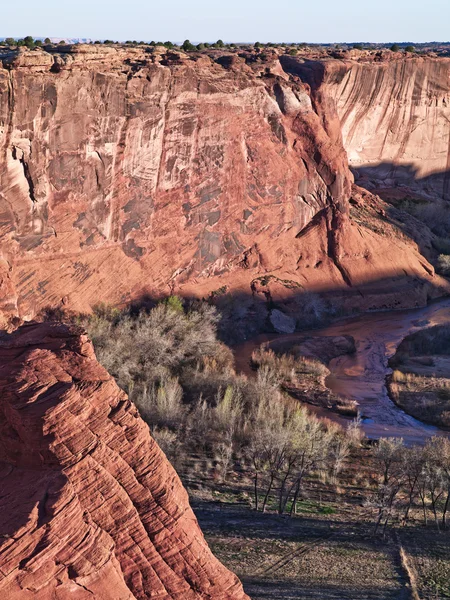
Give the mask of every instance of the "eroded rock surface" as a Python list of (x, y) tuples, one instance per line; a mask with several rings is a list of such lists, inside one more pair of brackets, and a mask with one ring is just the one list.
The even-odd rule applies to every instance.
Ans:
[(153, 440), (134, 406), (96, 360), (92, 345), (85, 335), (75, 328), (48, 323), (27, 325), (0, 339), (0, 597), (10, 600), (62, 600), (75, 599), (126, 600), (151, 598), (186, 600), (243, 600), (247, 598), (237, 578), (218, 562), (210, 552), (188, 502), (188, 497), (171, 465)]
[[(334, 98), (340, 95), (316, 84), (305, 76), (305, 61), (268, 52), (263, 55), (192, 54), (90, 46), (61, 47), (58, 52), (24, 51), (3, 55), (0, 71), (0, 186), (0, 282), (2, 314), (30, 318), (46, 306), (61, 306), (86, 312), (100, 301), (123, 305), (145, 296), (158, 297), (173, 293), (203, 298), (223, 291), (282, 305), (290, 301), (293, 314), (306, 289), (343, 297), (354, 308), (414, 307), (443, 292), (447, 284), (438, 277), (413, 242), (394, 228), (353, 189)], [(349, 199), (358, 198), (355, 209), (363, 218), (355, 219), (349, 213)], [(343, 63), (334, 79), (342, 80), (350, 68)]]
[(375, 188), (395, 188), (399, 186), (429, 196), (450, 199), (450, 58), (406, 57), (391, 53), (370, 61), (330, 60), (316, 63), (314, 68), (317, 77), (322, 79), (324, 92), (335, 98), (337, 110), (342, 123), (342, 133), (350, 164), (361, 184), (368, 184)]

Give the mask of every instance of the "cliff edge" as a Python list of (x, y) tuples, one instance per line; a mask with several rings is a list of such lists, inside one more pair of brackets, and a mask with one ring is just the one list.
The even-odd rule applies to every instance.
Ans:
[[(323, 63), (271, 53), (195, 53), (78, 45), (49, 52), (27, 50), (0, 55), (0, 186), (0, 307), (4, 322), (13, 315), (28, 320), (46, 306), (88, 311), (100, 301), (123, 306), (145, 297), (159, 298), (174, 293), (188, 297), (216, 297), (224, 292), (266, 303), (268, 311), (275, 304), (294, 315), (300, 314), (305, 291), (329, 294), (352, 309), (414, 307), (448, 290), (448, 285), (421, 254), (416, 243), (385, 218), (382, 207), (355, 188), (341, 134), (342, 102), (328, 84), (316, 85), (305, 76), (309, 62), (323, 70)], [(344, 78), (346, 66), (335, 60), (333, 68)]]
[(237, 578), (217, 561), (208, 548), (189, 504), (187, 494), (173, 468), (152, 438), (135, 407), (96, 360), (91, 342), (76, 328), (47, 323), (26, 325), (0, 339), (0, 476), (2, 493), (0, 499), (0, 596), (9, 600), (72, 599), (127, 600), (154, 597), (163, 600), (243, 600), (247, 598)]

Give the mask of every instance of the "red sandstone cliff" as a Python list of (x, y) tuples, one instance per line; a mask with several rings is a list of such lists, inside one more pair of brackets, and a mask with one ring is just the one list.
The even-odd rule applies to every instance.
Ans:
[(238, 580), (214, 558), (205, 542), (180, 481), (164, 455), (150, 436), (148, 428), (140, 418), (135, 407), (96, 360), (90, 340), (76, 329), (56, 324), (30, 324), (0, 338), (0, 597), (5, 600), (96, 599), (126, 600), (150, 598), (186, 600), (192, 599), (237, 600), (247, 598)]
[(361, 309), (423, 305), (429, 297), (442, 293), (447, 284), (437, 275), (412, 242), (381, 218), (375, 226), (371, 221), (384, 211), (371, 202), (363, 202), (356, 190), (353, 214), (349, 213), (353, 177), (348, 168), (334, 96), (324, 86), (308, 84), (302, 61), (272, 54), (247, 56), (147, 53), (143, 50), (78, 46), (50, 54), (39, 50), (3, 56), (0, 72), (0, 189), (0, 304), (4, 315), (16, 314), (28, 319), (46, 305), (88, 310), (100, 301), (123, 305), (143, 295), (158, 296), (174, 293), (201, 297), (222, 289), (249, 296), (268, 297), (276, 301), (296, 302), (306, 289), (340, 295)]
[(342, 134), (350, 165), (359, 177), (380, 188), (404, 186), (431, 197), (450, 199), (450, 58), (416, 57), (388, 53), (374, 60), (328, 60), (316, 63), (316, 69), (321, 71), (322, 88), (327, 95), (334, 99), (342, 125)]

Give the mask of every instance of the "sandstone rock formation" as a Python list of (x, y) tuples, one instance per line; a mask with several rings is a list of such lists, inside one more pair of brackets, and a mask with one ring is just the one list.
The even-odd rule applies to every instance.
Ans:
[(134, 406), (96, 360), (90, 340), (76, 328), (47, 323), (25, 325), (12, 334), (0, 337), (0, 598), (7, 600), (66, 600), (70, 599), (123, 600), (157, 598), (162, 600), (177, 599), (239, 600), (247, 598), (238, 580), (213, 557), (201, 533), (185, 492), (175, 472), (153, 439)]
[(268, 52), (260, 55), (202, 54), (185, 55), (158, 49), (150, 53), (141, 48), (129, 49), (80, 45), (61, 48), (51, 54), (40, 50), (3, 54), (0, 72), (0, 187), (0, 309), (3, 314), (31, 318), (45, 306), (60, 306), (86, 311), (100, 301), (124, 305), (142, 296), (158, 297), (172, 293), (197, 297), (228, 292), (273, 304), (295, 316), (307, 290), (331, 294), (352, 308), (410, 307), (426, 303), (427, 298), (442, 294), (448, 285), (434, 271), (411, 240), (398, 232), (374, 205), (354, 190), (334, 100), (340, 94), (330, 91), (331, 81), (342, 79), (350, 68), (343, 63), (324, 87), (304, 76), (309, 67), (304, 61)]
[(380, 60), (348, 61), (329, 60), (315, 63), (315, 74), (321, 79), (323, 91), (335, 99), (337, 109), (342, 125), (342, 134), (350, 165), (354, 169), (358, 180), (375, 188), (394, 188), (400, 186), (420, 192), (429, 197), (435, 196), (450, 200), (450, 58), (406, 57), (391, 54), (390, 61), (385, 54)]

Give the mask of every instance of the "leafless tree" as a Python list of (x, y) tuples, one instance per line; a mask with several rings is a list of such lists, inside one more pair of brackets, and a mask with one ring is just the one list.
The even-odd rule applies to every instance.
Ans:
[(374, 529), (374, 535), (378, 532), (380, 526), (383, 525), (383, 534), (384, 534), (393, 510), (395, 500), (402, 486), (404, 476), (402, 467), (403, 463), (402, 459), (404, 448), (403, 439), (399, 438), (381, 438), (374, 450), (374, 458), (379, 470), (380, 477), (374, 502), (378, 510), (378, 514)]

